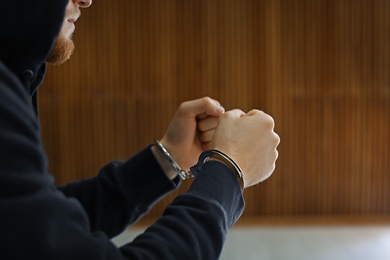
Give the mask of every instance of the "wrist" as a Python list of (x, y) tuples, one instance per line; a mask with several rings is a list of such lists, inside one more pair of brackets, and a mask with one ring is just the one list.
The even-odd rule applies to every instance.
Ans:
[(244, 188), (244, 183), (243, 178), (234, 166), (228, 160), (221, 156), (217, 154), (213, 154), (215, 155), (211, 155), (208, 160), (211, 161), (217, 161), (223, 164), (229, 168), (235, 176), (239, 184), (241, 189), (243, 190)]
[(245, 182), (244, 180), (242, 171), (238, 164), (231, 158), (226, 154), (218, 150), (212, 150), (207, 150), (203, 152), (200, 156), (197, 164), (190, 168), (191, 172), (196, 176), (201, 170), (203, 164), (210, 160), (215, 160), (220, 162), (227, 166), (235, 175), (240, 186), (242, 190), (245, 188)]
[(175, 170), (166, 158), (162, 151), (155, 145), (154, 144), (151, 148), (152, 152), (156, 159), (166, 176), (168, 178), (171, 180), (172, 180), (177, 177), (177, 173)]
[[(182, 180), (183, 180), (194, 177), (194, 175), (190, 172), (188, 172), (184, 170), (182, 170), (175, 160), (173, 158), (169, 152), (164, 146), (161, 142), (156, 139), (155, 142), (155, 147), (160, 151), (160, 155), (162, 154), (165, 158), (165, 162), (163, 162), (164, 167), (168, 167), (167, 164), (168, 163), (169, 163), (171, 167), (169, 167), (169, 173), (168, 171), (169, 176), (172, 176), (173, 173), (171, 172), (172, 168), (175, 173), (175, 178), (178, 174)], [(158, 158), (162, 159), (161, 157)]]

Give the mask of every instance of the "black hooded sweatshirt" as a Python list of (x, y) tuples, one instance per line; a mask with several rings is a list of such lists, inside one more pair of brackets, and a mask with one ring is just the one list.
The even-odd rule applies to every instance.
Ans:
[(134, 240), (120, 248), (116, 248), (110, 239), (121, 232), (148, 211), (153, 204), (181, 184), (177, 177), (173, 182), (167, 178), (152, 154), (150, 146), (125, 162), (119, 161), (112, 162), (103, 167), (95, 178), (73, 183), (63, 187), (55, 187), (53, 178), (48, 171), (48, 164), (41, 139), (39, 122), (35, 111), (36, 105), (35, 92), (42, 80), (46, 69), (45, 61), (61, 28), (68, 0), (21, 0), (17, 1), (2, 1), (0, 11), (0, 259), (8, 260), (37, 259), (80, 259), (87, 260), (110, 259), (217, 259), (220, 255), (228, 229), (232, 226), (242, 213), (244, 204), (241, 190), (235, 177), (225, 165), (215, 161), (207, 162), (187, 192), (177, 197), (165, 210), (162, 217)]

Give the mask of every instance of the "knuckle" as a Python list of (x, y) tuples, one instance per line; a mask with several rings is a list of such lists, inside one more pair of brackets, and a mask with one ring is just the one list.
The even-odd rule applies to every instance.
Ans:
[(234, 115), (234, 110), (230, 110), (228, 111), (227, 111), (221, 115), (221, 118), (228, 118), (232, 117), (233, 113)]
[(254, 114), (258, 115), (265, 114), (264, 112), (258, 109), (253, 109), (249, 111), (248, 114), (251, 113), (249, 114)]
[(237, 108), (233, 109), (229, 111), (225, 112), (225, 114), (228, 113), (227, 115), (228, 115), (232, 117), (236, 117), (240, 115), (245, 114), (243, 111)]
[(279, 156), (279, 152), (275, 149), (275, 155), (274, 153), (275, 162)]
[(202, 96), (201, 101), (204, 102), (206, 104), (212, 104), (213, 102), (211, 98), (207, 96), (203, 97)]
[(280, 138), (278, 134), (274, 133), (274, 138), (275, 146), (278, 146), (280, 143)]
[(274, 129), (275, 125), (274, 119), (269, 115), (264, 113), (264, 123), (263, 121), (264, 126), (268, 128), (269, 129)]
[(184, 110), (185, 110), (188, 105), (190, 101), (184, 101), (186, 102), (182, 102), (179, 106), (178, 109), (179, 111)]

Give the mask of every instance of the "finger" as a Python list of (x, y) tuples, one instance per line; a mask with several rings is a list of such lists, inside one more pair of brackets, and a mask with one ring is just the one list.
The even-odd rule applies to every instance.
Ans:
[(182, 103), (182, 104), (179, 110), (180, 112), (181, 113), (187, 116), (196, 117), (198, 116), (203, 117), (203, 115), (219, 116), (224, 113), (224, 109), (220, 104), (219, 102), (208, 97), (204, 97), (204, 98), (199, 99)]
[(198, 134), (198, 138), (200, 143), (207, 143), (212, 141), (213, 136), (215, 132), (215, 130), (209, 130), (211, 131), (201, 132)]
[(201, 144), (201, 148), (203, 151), (208, 150), (212, 148), (211, 146), (211, 142), (206, 142), (208, 143), (203, 143)]
[(223, 116), (226, 117), (239, 118), (246, 115), (242, 110), (238, 109), (235, 109), (225, 112)]
[(253, 109), (245, 114), (248, 116), (258, 115), (264, 113), (263, 111), (257, 109)]
[(274, 124), (274, 119), (269, 115), (262, 111), (260, 110), (254, 109), (250, 111), (246, 114), (247, 117), (251, 117), (255, 116), (262, 120), (263, 125), (272, 129), (274, 129), (275, 123)]
[(202, 114), (197, 115), (197, 119), (200, 120), (204, 119), (205, 118), (209, 117), (210, 116), (204, 113)]
[(203, 119), (198, 121), (198, 129), (203, 132), (213, 129), (215, 129), (217, 127), (219, 119), (219, 117), (211, 116), (209, 116)]

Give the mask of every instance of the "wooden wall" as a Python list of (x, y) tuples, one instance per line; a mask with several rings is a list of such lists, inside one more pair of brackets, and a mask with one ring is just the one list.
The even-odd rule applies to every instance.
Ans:
[[(246, 111), (253, 108), (261, 109), (274, 116), (277, 131), (281, 138), (276, 171), (267, 181), (245, 191), (247, 217), (352, 214), (390, 214), (390, 1), (385, 0), (117, 0), (113, 1), (95, 1), (77, 23), (74, 38), (77, 49), (71, 60), (61, 67), (50, 67), (44, 84), (40, 90), (40, 113), (44, 141), (50, 161), (50, 169), (59, 184), (96, 175), (98, 169), (110, 160), (128, 158), (163, 134), (176, 108), (182, 101), (208, 96), (218, 99), (227, 109), (240, 108)], [(189, 187), (189, 181), (152, 210), (148, 217), (152, 218), (160, 214), (165, 204)]]

